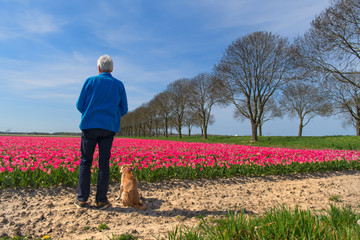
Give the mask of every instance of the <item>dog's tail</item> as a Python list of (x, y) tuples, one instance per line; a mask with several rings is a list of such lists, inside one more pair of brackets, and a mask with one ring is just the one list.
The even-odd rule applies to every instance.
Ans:
[(140, 202), (139, 204), (134, 206), (137, 210), (146, 210), (146, 208), (147, 208), (145, 204)]

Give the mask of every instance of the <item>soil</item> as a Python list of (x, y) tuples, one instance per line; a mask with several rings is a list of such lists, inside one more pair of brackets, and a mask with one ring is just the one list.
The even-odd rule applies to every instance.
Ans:
[[(248, 214), (261, 214), (274, 207), (284, 204), (292, 209), (296, 206), (302, 209), (321, 210), (329, 207), (329, 204), (337, 200), (338, 204), (349, 205), (358, 211), (360, 207), (360, 171), (343, 171), (309, 174), (296, 174), (285, 176), (244, 177), (225, 179), (185, 181), (176, 180), (151, 183), (143, 182), (139, 183), (139, 190), (147, 207), (146, 211), (139, 211), (131, 207), (124, 207), (116, 198), (120, 188), (119, 184), (111, 184), (108, 196), (112, 206), (104, 210), (96, 210), (94, 199), (96, 189), (93, 185), (89, 208), (78, 208), (73, 204), (76, 197), (76, 188), (60, 187), (33, 189), (34, 188), (4, 189), (0, 190), (0, 237), (29, 236), (29, 238), (41, 238), (47, 235), (54, 239), (107, 239), (127, 233), (142, 239), (159, 239), (177, 226), (184, 226), (192, 227), (200, 221), (198, 217), (220, 217), (224, 215), (230, 210), (243, 210)], [(109, 229), (98, 230), (100, 224), (105, 224)]]

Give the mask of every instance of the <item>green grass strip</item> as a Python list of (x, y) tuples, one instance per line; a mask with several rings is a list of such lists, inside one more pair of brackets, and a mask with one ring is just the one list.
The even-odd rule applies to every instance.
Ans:
[(351, 240), (360, 239), (360, 226), (356, 223), (360, 218), (360, 214), (356, 213), (351, 207), (338, 207), (330, 204), (330, 209), (323, 213), (317, 212), (312, 212), (309, 210), (301, 210), (297, 207), (292, 210), (283, 205), (279, 207), (275, 207), (261, 215), (250, 216), (245, 214), (244, 211), (238, 212), (230, 212), (223, 218), (214, 220), (212, 219), (202, 219), (199, 223), (197, 227), (190, 228), (184, 227), (177, 227), (166, 236), (158, 239), (180, 240), (205, 239), (209, 240), (226, 239), (243, 239), (245, 240), (270, 239), (342, 239)]

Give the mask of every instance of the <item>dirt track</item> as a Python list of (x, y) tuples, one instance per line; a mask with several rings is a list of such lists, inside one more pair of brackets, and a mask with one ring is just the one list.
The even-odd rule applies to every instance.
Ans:
[[(228, 210), (243, 209), (250, 214), (260, 214), (273, 207), (283, 203), (292, 208), (296, 205), (303, 209), (314, 209), (319, 210), (329, 206), (329, 198), (333, 196), (340, 196), (340, 204), (350, 205), (355, 209), (359, 210), (360, 200), (360, 171), (344, 171), (338, 172), (283, 176), (272, 176), (248, 178), (238, 178), (211, 180), (183, 181), (169, 181), (154, 183), (140, 183), (139, 187), (148, 209), (141, 212), (123, 206), (114, 200), (119, 190), (119, 184), (110, 185), (109, 199), (113, 206), (105, 210), (97, 210), (94, 206), (94, 191), (92, 194), (90, 203), (92, 207), (85, 209), (79, 209), (74, 206), (76, 188), (22, 189), (12, 189), (0, 190), (0, 237), (6, 235), (11, 237), (16, 235), (38, 237), (48, 235), (55, 239), (107, 239), (113, 235), (119, 235), (129, 233), (142, 239), (154, 239), (179, 225), (193, 226), (199, 221), (197, 216), (217, 216), (224, 215)], [(105, 224), (111, 229), (100, 231), (96, 228), (101, 224)]]

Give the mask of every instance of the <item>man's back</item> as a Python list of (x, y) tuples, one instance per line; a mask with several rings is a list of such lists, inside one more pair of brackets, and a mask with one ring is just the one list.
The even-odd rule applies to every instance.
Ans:
[(103, 72), (97, 76), (91, 77), (87, 79), (80, 94), (78, 101), (76, 105), (78, 109), (82, 114), (82, 117), (80, 125), (80, 129), (88, 129), (97, 128), (109, 130), (114, 132), (118, 132), (120, 127), (120, 118), (128, 112), (127, 101), (125, 90), (123, 83), (115, 78), (108, 72)]

